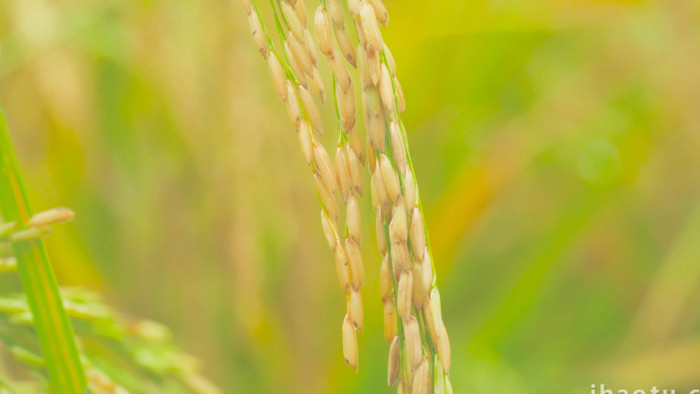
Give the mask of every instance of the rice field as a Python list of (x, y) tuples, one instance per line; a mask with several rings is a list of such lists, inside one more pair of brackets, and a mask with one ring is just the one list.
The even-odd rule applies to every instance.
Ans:
[[(34, 222), (37, 228), (68, 213), (49, 209), (66, 206), (76, 215), (43, 238), (78, 339), (77, 348), (91, 356), (90, 382), (133, 376), (129, 391), (241, 393), (388, 393), (387, 378), (414, 380), (426, 367), (392, 368), (392, 359), (410, 359), (412, 351), (393, 339), (426, 304), (416, 304), (416, 280), (428, 270), (393, 270), (405, 252), (411, 267), (422, 253), (421, 230), (426, 233), (432, 269), (450, 345), (449, 381), (456, 393), (585, 393), (604, 390), (700, 389), (700, 320), (695, 310), (700, 300), (700, 158), (700, 110), (700, 5), (689, 0), (671, 2), (510, 0), (429, 2), (385, 0), (386, 16), (370, 0), (378, 28), (354, 25), (362, 17), (360, 2), (324, 0), (328, 19), (317, 20), (319, 2), (305, 1), (306, 23), (295, 6), (278, 6), (281, 27), (290, 42), (281, 42), (269, 2), (258, 1), (259, 21), (273, 37), (275, 52), (253, 37), (244, 1), (163, 2), (10, 0), (0, 3), (0, 102), (33, 212), (50, 212)], [(0, 338), (27, 318), (27, 303), (12, 297), (23, 291), (9, 246), (0, 243), (0, 299)], [(35, 380), (5, 340), (0, 345), (0, 384)], [(120, 332), (117, 350), (87, 335), (98, 316)], [(429, 326), (418, 330), (429, 372), (443, 368)], [(119, 374), (98, 361), (139, 364), (146, 372)], [(301, 44), (308, 41), (304, 24), (316, 45), (315, 60)], [(336, 24), (334, 3), (342, 5), (343, 29)], [(21, 318), (6, 317), (7, 305), (14, 305)], [(23, 357), (41, 363), (38, 348)], [(385, 323), (387, 313), (397, 322), (396, 333)], [(405, 185), (418, 185), (418, 203)], [(349, 261), (345, 277), (337, 261)], [(398, 241), (399, 260), (390, 252)], [(370, 174), (397, 176), (395, 181)]]

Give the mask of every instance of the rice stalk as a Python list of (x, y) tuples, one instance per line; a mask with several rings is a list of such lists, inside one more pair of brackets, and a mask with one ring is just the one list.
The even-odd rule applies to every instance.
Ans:
[[(342, 325), (343, 351), (346, 362), (357, 371), (358, 359), (356, 331), (362, 331), (362, 303), (359, 291), (364, 281), (364, 269), (359, 247), (361, 240), (361, 217), (357, 203), (363, 192), (361, 166), (366, 165), (371, 176), (371, 195), (375, 213), (377, 244), (382, 258), (380, 273), (380, 291), (384, 307), (384, 332), (390, 345), (388, 368), (388, 385), (397, 387), (399, 393), (453, 393), (449, 376), (451, 355), (448, 336), (442, 317), (437, 281), (417, 183), (401, 113), (405, 110), (405, 99), (397, 74), (396, 62), (383, 38), (380, 26), (386, 27), (390, 18), (382, 0), (347, 0), (348, 16), (339, 0), (322, 0), (314, 15), (313, 20), (319, 50), (328, 61), (333, 76), (332, 87), (339, 133), (334, 166), (326, 151), (310, 130), (322, 134), (323, 128), (318, 107), (308, 91), (312, 81), (321, 87), (303, 0), (270, 0), (281, 48), (279, 52), (266, 32), (255, 0), (241, 0), (249, 19), (254, 41), (263, 57), (268, 58), (273, 85), (286, 105), (299, 136), (302, 153), (313, 174), (322, 206), (322, 226), (330, 248), (334, 252), (338, 279), (347, 299), (347, 311)], [(361, 132), (356, 116), (356, 100), (352, 75), (348, 72), (348, 66), (359, 69), (365, 134)], [(340, 234), (336, 191), (345, 207), (345, 232)], [(349, 27), (356, 32), (358, 46), (353, 43)], [(317, 97), (323, 101), (326, 95), (318, 93)]]
[[(248, 15), (252, 35), (260, 53), (267, 60), (273, 85), (279, 96), (286, 105), (289, 116), (297, 131), (302, 155), (312, 171), (322, 208), (321, 217), (324, 234), (334, 255), (339, 284), (346, 297), (346, 315), (342, 325), (343, 348), (346, 362), (357, 371), (358, 365), (358, 354), (356, 333), (363, 330), (363, 308), (360, 290), (364, 282), (364, 265), (360, 251), (361, 235), (361, 217), (357, 200), (362, 194), (361, 158), (365, 150), (358, 151), (348, 143), (355, 124), (355, 96), (351, 77), (343, 60), (354, 62), (354, 52), (348, 35), (343, 30), (343, 12), (339, 2), (333, 2), (331, 20), (323, 6), (318, 9), (313, 18), (316, 29), (320, 52), (329, 59), (334, 76), (333, 85), (333, 96), (338, 122), (338, 140), (334, 161), (314, 133), (321, 134), (325, 131), (317, 100), (324, 101), (326, 97), (324, 85), (317, 68), (316, 47), (309, 29), (304, 1), (271, 1), (271, 10), (274, 18), (280, 50), (276, 47), (260, 15), (258, 2), (242, 0), (242, 4)], [(339, 212), (345, 212), (345, 231), (339, 232)], [(341, 43), (341, 53), (334, 48), (331, 24), (336, 38)]]
[[(388, 341), (399, 344), (390, 349), (388, 382), (391, 387), (398, 380), (398, 392), (429, 393), (443, 393), (452, 391), (449, 374), (451, 356), (448, 336), (442, 318), (439, 294), (422, 208), (401, 114), (405, 109), (405, 102), (396, 71), (396, 63), (382, 36), (380, 26), (387, 27), (388, 13), (381, 0), (359, 1), (348, 0), (347, 4), (358, 34), (358, 63), (363, 90), (364, 118), (370, 152), (372, 174), (373, 204), (376, 213), (378, 245), (383, 258), (380, 270), (380, 291), (385, 307), (385, 334), (397, 333), (394, 338), (387, 336)], [(397, 372), (393, 367), (395, 347), (399, 348), (400, 367)]]

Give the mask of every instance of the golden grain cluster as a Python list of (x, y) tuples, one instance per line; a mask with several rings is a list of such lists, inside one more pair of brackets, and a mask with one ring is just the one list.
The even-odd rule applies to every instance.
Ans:
[[(388, 386), (396, 385), (399, 393), (452, 393), (449, 379), (450, 345), (443, 321), (429, 243), (427, 239), (418, 190), (409, 154), (405, 130), (400, 115), (405, 109), (404, 97), (397, 75), (395, 60), (383, 39), (380, 26), (386, 27), (389, 19), (387, 10), (381, 0), (348, 0), (345, 5), (338, 0), (323, 0), (313, 15), (314, 30), (320, 52), (327, 60), (332, 72), (332, 90), (338, 124), (338, 143), (333, 161), (316, 136), (325, 130), (317, 101), (326, 101), (326, 89), (318, 69), (318, 59), (304, 0), (274, 0), (271, 7), (279, 40), (277, 47), (265, 28), (255, 0), (240, 0), (248, 16), (253, 38), (262, 56), (266, 59), (275, 89), (286, 105), (288, 114), (297, 131), (303, 157), (311, 169), (322, 206), (321, 222), (329, 247), (334, 253), (338, 280), (347, 300), (347, 311), (342, 323), (342, 342), (345, 361), (354, 369), (358, 368), (357, 333), (363, 330), (363, 311), (361, 291), (365, 273), (360, 247), (362, 239), (362, 219), (358, 200), (364, 192), (362, 167), (367, 166), (371, 175), (371, 194), (375, 215), (377, 242), (382, 259), (380, 271), (380, 291), (384, 307), (384, 334), (389, 345)], [(357, 101), (351, 67), (359, 69), (363, 125), (357, 121)], [(344, 228), (339, 226), (342, 212)]]

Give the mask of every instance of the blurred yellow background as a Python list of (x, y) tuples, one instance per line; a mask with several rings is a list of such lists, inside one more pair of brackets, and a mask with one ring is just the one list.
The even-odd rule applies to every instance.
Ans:
[[(433, 247), (446, 324), (453, 344), (452, 383), (458, 393), (588, 393), (592, 384), (632, 388), (700, 389), (700, 154), (700, 1), (385, 0), (392, 21), (383, 36), (395, 56), (407, 103), (405, 121)], [(61, 285), (82, 285), (103, 293), (108, 303), (129, 313), (163, 322), (173, 330), (177, 343), (204, 361), (204, 372), (227, 393), (384, 393), (387, 347), (383, 340), (378, 280), (379, 261), (372, 221), (366, 219), (363, 251), (368, 276), (365, 294), (365, 332), (360, 335), (360, 368), (358, 376), (343, 363), (340, 329), (345, 307), (318, 218), (320, 206), (284, 108), (275, 95), (264, 63), (250, 40), (246, 17), (236, 1), (12, 0), (0, 2), (0, 96), (35, 209), (66, 205), (78, 213), (77, 221), (48, 237), (48, 245)], [(322, 107), (328, 125), (334, 119), (331, 102)], [(372, 217), (369, 197), (364, 196), (364, 218)], [(318, 5), (307, 0), (309, 13)], [(330, 146), (335, 131), (324, 139)]]

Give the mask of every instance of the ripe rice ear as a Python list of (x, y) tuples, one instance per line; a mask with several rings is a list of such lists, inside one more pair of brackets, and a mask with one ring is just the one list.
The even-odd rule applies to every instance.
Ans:
[(293, 72), (300, 84), (300, 86), (308, 86), (308, 78), (305, 70), (303, 66), (299, 62), (297, 56), (295, 56), (290, 44), (290, 40), (285, 40), (283, 44), (284, 52), (287, 54), (287, 58)]
[(323, 6), (319, 6), (314, 17), (314, 22), (320, 50), (326, 57), (333, 57), (333, 46), (331, 29), (326, 10)]
[(443, 325), (441, 313), (441, 305), (439, 292), (436, 287), (431, 290), (428, 302), (424, 305), (423, 309), (428, 329), (432, 343), (433, 343), (437, 349), (439, 341), (440, 327)]
[(323, 132), (323, 124), (319, 108), (318, 107), (309, 92), (305, 87), (301, 86), (299, 88), (299, 97), (303, 105), (310, 123), (310, 124), (314, 130), (322, 134)]
[(401, 272), (399, 279), (398, 285), (397, 308), (400, 316), (405, 320), (411, 318), (412, 308), (413, 277), (412, 272), (407, 270)]
[(446, 393), (445, 380), (444, 371), (440, 362), (437, 363), (435, 363), (435, 371), (433, 381), (433, 393)]
[(347, 213), (346, 217), (348, 232), (349, 237), (355, 241), (356, 243), (360, 244), (362, 231), (361, 218), (360, 209), (357, 200), (354, 196), (350, 196), (348, 200), (347, 207)]
[(406, 152), (405, 146), (403, 141), (403, 137), (397, 120), (393, 119), (390, 124), (390, 137), (395, 161), (399, 171), (402, 175), (406, 172), (408, 168)]
[(381, 297), (384, 302), (393, 295), (393, 279), (391, 267), (389, 261), (388, 256), (384, 256), (380, 268), (380, 293)]
[(392, 78), (386, 65), (387, 64), (382, 63), (380, 69), (380, 73), (379, 84), (381, 97), (384, 108), (387, 113), (391, 113), (394, 106), (394, 98), (392, 82)]
[(313, 176), (316, 183), (317, 193), (322, 204), (328, 216), (333, 222), (337, 222), (338, 218), (338, 209), (335, 200), (332, 195), (319, 175), (315, 173)]
[(326, 187), (331, 194), (334, 194), (337, 184), (337, 177), (335, 169), (325, 148), (321, 145), (315, 145), (313, 153), (313, 161), (316, 169)]
[(338, 84), (343, 92), (350, 88), (352, 82), (351, 77), (344, 64), (341, 56), (336, 52), (338, 51), (333, 50), (333, 56), (329, 58), (332, 73), (335, 77)]
[[(361, 165), (360, 161), (354, 149), (350, 145), (347, 148), (348, 169), (350, 174), (352, 185), (353, 190), (361, 197), (363, 193), (363, 179)], [(356, 132), (355, 134), (360, 134)]]
[(345, 150), (341, 147), (338, 147), (336, 151), (335, 160), (335, 166), (337, 177), (338, 182), (338, 186), (342, 199), (346, 204), (352, 194), (351, 185), (351, 179), (349, 171), (347, 159), (345, 154)]
[(308, 18), (307, 11), (304, 0), (296, 0), (295, 4), (292, 4), (294, 9), (294, 11), (297, 17), (303, 26), (306, 27), (308, 23)]
[(396, 67), (396, 63), (392, 53), (386, 44), (387, 43), (384, 43), (383, 50), (389, 69), (391, 73), (392, 77), (396, 75), (397, 69)]
[(401, 273), (409, 270), (409, 254), (406, 243), (393, 243), (391, 247), (391, 254), (393, 270), (395, 280), (399, 280)]
[(306, 50), (308, 56), (312, 63), (314, 67), (314, 69), (317, 64), (318, 60), (316, 53), (316, 49), (314, 41), (312, 36), (309, 30), (305, 28), (304, 33), (304, 46)]
[(391, 163), (386, 155), (381, 155), (380, 159), (380, 165), (382, 176), (386, 189), (389, 198), (393, 199), (396, 204), (402, 196), (401, 188), (398, 177)]
[(343, 322), (342, 329), (342, 335), (343, 351), (345, 362), (357, 372), (358, 366), (358, 353), (356, 332), (355, 331), (348, 315), (346, 315)]
[(33, 215), (28, 222), (28, 225), (32, 227), (43, 227), (52, 225), (62, 223), (73, 220), (75, 216), (74, 212), (68, 208), (64, 207), (59, 207), (40, 212)]
[(383, 238), (383, 222), (379, 222), (383, 219), (380, 215), (381, 211), (381, 203), (378, 188), (378, 184), (382, 184), (381, 175), (375, 170), (370, 179), (371, 199), (374, 211), (376, 212), (377, 220), (376, 233), (379, 245), (379, 240), (380, 234)]
[(20, 230), (9, 235), (9, 241), (13, 243), (38, 239), (50, 233), (51, 229), (48, 227), (29, 227), (22, 230)]
[(412, 208), (410, 226), (410, 237), (413, 254), (418, 260), (422, 260), (425, 255), (426, 247), (426, 239), (423, 219), (419, 207)]
[(260, 54), (266, 59), (268, 52), (267, 42), (265, 36), (259, 17), (255, 10), (251, 10), (248, 14), (249, 15), (248, 20), (250, 29), (254, 42), (256, 45)]
[(412, 385), (412, 394), (428, 394), (430, 385), (430, 370), (428, 361), (424, 359), (417, 368), (414, 374)]
[(443, 322), (440, 326), (438, 336), (438, 344), (437, 342), (438, 353), (440, 357), (440, 360), (446, 375), (449, 375), (451, 363), (451, 351), (449, 339), (446, 328)]
[(295, 126), (298, 125), (301, 119), (301, 111), (295, 89), (291, 81), (287, 81), (287, 91), (286, 96), (287, 98), (285, 102), (289, 119)]
[(411, 170), (407, 169), (404, 175), (404, 193), (406, 204), (407, 209), (412, 209), (416, 207), (418, 203), (417, 198), (417, 192), (413, 174)]
[(432, 268), (430, 264), (430, 259), (425, 259), (428, 261), (414, 261), (411, 270), (413, 277), (413, 289), (412, 300), (417, 309), (421, 309), (427, 300), (430, 289), (433, 279)]
[(340, 241), (337, 241), (335, 246), (331, 249), (335, 249), (335, 260), (336, 272), (341, 289), (346, 293), (346, 294), (350, 292), (350, 278), (349, 265), (346, 253), (344, 247), (340, 243)]
[(328, 10), (329, 15), (331, 19), (336, 26), (344, 26), (344, 12), (339, 0), (326, 0), (326, 6)]
[(349, 87), (344, 91), (339, 85), (335, 92), (339, 92), (338, 103), (338, 107), (344, 131), (345, 130), (351, 130), (355, 125), (356, 120), (355, 113), (356, 110), (355, 93), (351, 82)]
[(383, 47), (383, 42), (376, 15), (372, 6), (367, 1), (361, 1), (359, 8), (360, 23), (369, 49), (370, 47), (378, 51), (381, 51)]
[(360, 0), (348, 0), (347, 3), (348, 10), (353, 18), (356, 20), (359, 20), (359, 8)]
[(407, 356), (411, 370), (415, 370), (423, 360), (422, 340), (421, 339), (419, 326), (417, 320), (411, 315), (404, 323), (407, 351), (408, 352)]
[(300, 42), (304, 42), (304, 28), (302, 23), (292, 7), (292, 6), (287, 3), (283, 2), (279, 2), (282, 13), (286, 21), (287, 25), (294, 36)]
[(283, 101), (287, 100), (287, 80), (282, 66), (276, 54), (273, 53), (271, 56), (268, 56), (268, 65), (273, 85), (278, 94)]
[(382, 1), (383, 0), (367, 0), (372, 7), (378, 21), (382, 26), (386, 27), (388, 23), (389, 19), (388, 13), (386, 8)]
[(392, 242), (401, 243), (406, 243), (408, 238), (408, 231), (406, 213), (405, 207), (401, 204), (397, 204), (394, 208), (391, 221), (389, 226), (390, 236)]
[[(363, 165), (365, 164), (365, 146), (360, 132), (355, 131), (355, 128), (350, 130), (346, 130), (348, 137), (349, 141), (349, 146), (353, 149), (356, 156), (360, 164)], [(361, 175), (360, 177), (357, 179), (361, 179)]]
[(400, 379), (397, 385), (397, 394), (406, 394), (408, 393), (404, 387), (404, 382), (401, 380)]
[(389, 354), (388, 365), (388, 385), (389, 387), (393, 386), (397, 379), (399, 374), (400, 349), (399, 338), (398, 336), (394, 336), (391, 342)]
[(403, 113), (405, 111), (406, 105), (405, 101), (404, 94), (401, 84), (400, 84), (398, 79), (395, 75), (394, 78), (394, 83), (396, 90), (398, 103), (399, 107), (398, 106), (399, 112)]
[(380, 76), (380, 62), (379, 51), (372, 47), (367, 47), (367, 66), (372, 84), (373, 86), (377, 86), (379, 82)]
[(381, 151), (384, 151), (385, 129), (383, 119), (384, 119), (382, 109), (381, 111), (380, 95), (377, 89), (373, 87), (369, 87), (363, 91), (364, 116), (369, 140), (372, 147)]
[[(369, 169), (372, 175), (373, 173), (374, 175), (374, 171), (376, 168), (376, 153), (374, 149), (367, 149), (368, 170)], [(368, 140), (367, 146), (371, 146), (371, 145)]]
[(328, 244), (330, 249), (335, 251), (336, 248), (339, 243), (339, 237), (334, 223), (330, 219), (323, 208), (321, 211), (321, 219), (323, 231)]
[[(384, 306), (384, 330), (387, 341), (391, 343), (388, 377), (389, 386), (398, 381), (398, 393), (427, 394), (433, 386), (440, 392), (453, 392), (448, 376), (451, 359), (449, 339), (442, 318), (439, 293), (436, 288), (433, 268), (417, 185), (411, 163), (406, 134), (400, 117), (405, 108), (404, 92), (397, 77), (396, 61), (383, 39), (379, 25), (386, 26), (389, 16), (382, 0), (348, 0), (347, 7), (359, 39), (357, 48), (352, 44), (351, 29), (345, 29), (345, 15), (340, 0), (326, 0), (315, 12), (313, 22), (320, 50), (328, 60), (335, 80), (334, 100), (339, 129), (338, 149), (333, 163), (320, 141), (315, 141), (313, 131), (323, 133), (322, 114), (311, 93), (324, 102), (326, 93), (318, 68), (315, 43), (308, 28), (308, 18), (303, 0), (284, 0), (279, 5), (285, 26), (278, 31), (284, 52), (277, 52), (272, 40), (266, 35), (263, 24), (251, 0), (240, 0), (248, 16), (253, 38), (261, 54), (266, 58), (275, 90), (286, 104), (289, 116), (297, 130), (304, 159), (310, 164), (322, 206), (322, 226), (330, 249), (334, 251), (339, 284), (347, 296), (347, 314), (343, 323), (343, 352), (347, 363), (356, 370), (358, 365), (356, 332), (363, 329), (363, 312), (360, 290), (365, 278), (364, 263), (359, 249), (362, 233), (361, 214), (357, 197), (363, 193), (362, 167), (366, 163), (371, 175), (371, 190), (378, 248), (382, 256), (380, 271), (380, 293)], [(360, 132), (353, 81), (343, 58), (355, 67), (359, 67), (365, 133)], [(337, 188), (345, 205), (345, 239), (342, 243), (338, 232), (338, 208), (334, 192)], [(273, 1), (272, 7), (276, 17), (280, 18)], [(340, 51), (334, 49), (333, 35)]]
[(375, 220), (376, 230), (375, 229), (376, 234), (378, 247), (379, 252), (384, 256), (388, 255), (387, 254), (388, 248), (386, 237), (384, 232), (384, 228), (383, 215), (381, 214), (381, 210), (379, 210), (376, 215), (376, 222)]
[(390, 211), (390, 201), (386, 186), (386, 182), (384, 180), (383, 174), (380, 168), (380, 164), (378, 161), (375, 165), (375, 171), (372, 177), (374, 181), (376, 187), (375, 188), (378, 205), (382, 207), (382, 211), (386, 216)]
[(359, 332), (363, 332), (363, 323), (364, 319), (362, 302), (362, 298), (360, 292), (356, 290), (352, 290), (349, 295), (348, 306), (348, 314), (355, 329)]
[(372, 79), (370, 73), (370, 66), (368, 62), (367, 51), (363, 43), (359, 43), (357, 51), (357, 60), (359, 67), (361, 84), (363, 89), (373, 86)]
[(297, 39), (294, 35), (288, 37), (287, 44), (288, 42), (288, 51), (294, 59), (301, 69), (301, 72), (307, 77), (312, 76), (313, 72), (313, 64), (306, 47), (305, 46), (302, 41)]
[(325, 86), (324, 85), (320, 74), (319, 73), (318, 69), (314, 67), (313, 73), (309, 79), (309, 84), (312, 91), (317, 97), (321, 102), (325, 102), (326, 98)]
[(396, 306), (395, 302), (393, 298), (390, 298), (385, 301), (384, 306), (384, 330), (385, 338), (388, 342), (392, 340), (398, 333), (398, 319)]
[(312, 163), (314, 154), (313, 151), (312, 132), (310, 126), (306, 120), (302, 120), (299, 124), (298, 133), (299, 141), (301, 150), (304, 158), (307, 164), (309, 165)]
[(239, 1), (241, 5), (244, 9), (247, 15), (250, 16), (252, 11), (252, 5), (251, 0), (239, 0)]
[(337, 27), (334, 29), (336, 40), (340, 49), (348, 63), (354, 67), (357, 67), (357, 63), (355, 50), (351, 40), (344, 28)]
[(364, 266), (360, 250), (358, 245), (352, 238), (347, 238), (345, 241), (345, 248), (347, 253), (350, 266), (352, 288), (355, 290), (359, 290), (363, 283), (365, 274), (364, 270)]

